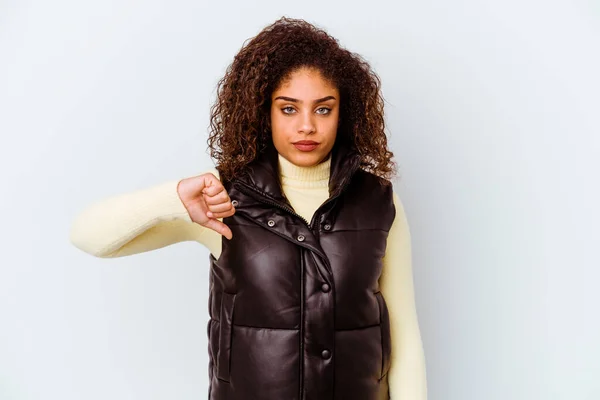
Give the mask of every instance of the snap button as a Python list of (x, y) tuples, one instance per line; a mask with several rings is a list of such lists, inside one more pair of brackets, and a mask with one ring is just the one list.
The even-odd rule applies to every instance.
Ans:
[(273, 227), (275, 225), (275, 221), (273, 220), (268, 220), (267, 224), (269, 225), (267, 226)]
[(232, 200), (231, 202), (234, 207), (237, 207), (239, 203), (238, 202), (237, 200)]
[(305, 236), (302, 235), (298, 235), (297, 238), (297, 240), (301, 242), (305, 240)]
[(326, 349), (322, 351), (321, 355), (323, 359), (329, 359), (331, 355), (331, 352), (328, 350)]
[(328, 223), (326, 223), (323, 227), (326, 231), (327, 229), (327, 231), (331, 229), (331, 225)]
[(330, 287), (327, 283), (323, 283), (321, 287), (322, 291), (325, 292), (329, 292), (330, 288)]

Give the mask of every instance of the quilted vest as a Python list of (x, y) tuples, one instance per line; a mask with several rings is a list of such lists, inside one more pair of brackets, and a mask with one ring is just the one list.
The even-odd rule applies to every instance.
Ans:
[(388, 233), (395, 216), (391, 185), (381, 186), (376, 176), (359, 168), (359, 155), (339, 145), (332, 150), (329, 184), (330, 197), (315, 212), (310, 222), (295, 213), (282, 191), (279, 178), (277, 153), (272, 146), (248, 166), (250, 174), (222, 182), (236, 208), (235, 215), (223, 219), (233, 233), (232, 241), (222, 237), (222, 252), (218, 260), (210, 253), (208, 342), (209, 364), (209, 400), (389, 400), (387, 373), (390, 367), (391, 343), (388, 314), (386, 303), (378, 286)]

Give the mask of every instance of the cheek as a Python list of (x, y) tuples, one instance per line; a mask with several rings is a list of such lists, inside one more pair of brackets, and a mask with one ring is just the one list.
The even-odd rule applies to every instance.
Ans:
[(336, 115), (332, 115), (324, 121), (323, 131), (327, 133), (329, 137), (330, 136), (334, 136), (336, 135), (339, 122), (339, 118), (336, 112)]

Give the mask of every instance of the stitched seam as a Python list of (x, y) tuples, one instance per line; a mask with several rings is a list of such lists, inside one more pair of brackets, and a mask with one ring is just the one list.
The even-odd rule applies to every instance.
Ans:
[(381, 324), (373, 324), (371, 325), (353, 328), (347, 328), (339, 329), (335, 329), (336, 332), (340, 332), (358, 330), (368, 329), (371, 328), (377, 327)]
[(232, 326), (243, 328), (258, 329), (278, 330), (298, 331), (301, 330), (298, 328), (286, 328), (266, 327), (261, 327), (245, 325), (236, 324), (232, 324)]
[(388, 232), (389, 230), (382, 229), (376, 228), (359, 228), (355, 229), (332, 229), (328, 231), (320, 231), (329, 233), (334, 232), (348, 232), (367, 231), (373, 231)]
[(390, 371), (386, 372), (380, 379), (378, 379), (379, 382), (387, 377), (387, 376), (389, 372)]

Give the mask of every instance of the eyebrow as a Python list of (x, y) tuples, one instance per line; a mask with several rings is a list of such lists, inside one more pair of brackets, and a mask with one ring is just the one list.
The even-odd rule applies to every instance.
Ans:
[[(300, 103), (302, 103), (302, 101), (297, 99), (285, 96), (279, 96), (274, 99), (274, 101), (279, 99), (291, 102)], [(327, 96), (322, 98), (314, 100), (313, 103), (318, 103), (323, 102), (329, 100), (335, 100), (335, 96)]]

